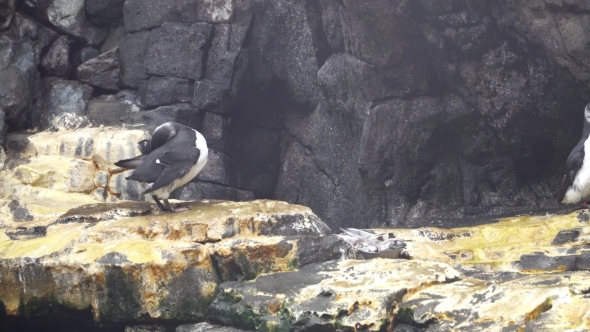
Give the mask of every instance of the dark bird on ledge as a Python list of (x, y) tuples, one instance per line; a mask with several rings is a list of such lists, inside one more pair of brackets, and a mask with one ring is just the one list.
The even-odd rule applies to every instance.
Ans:
[[(142, 154), (134, 158), (118, 161), (114, 164), (119, 167), (136, 170), (125, 179), (142, 182), (147, 184), (144, 194), (150, 194), (161, 210), (175, 212), (188, 210), (184, 208), (172, 208), (168, 200), (170, 193), (194, 179), (202, 170), (208, 161), (208, 149), (206, 141), (202, 134), (191, 128), (175, 122), (166, 122), (155, 129), (150, 140), (143, 140), (138, 143), (138, 147)], [(164, 205), (160, 202), (160, 198), (164, 201)]]
[(584, 207), (586, 207), (586, 200), (590, 194), (590, 141), (589, 137), (590, 133), (590, 104), (585, 106), (584, 115), (584, 120), (583, 133), (580, 140), (571, 152), (566, 162), (566, 172), (563, 178), (559, 196), (560, 202), (566, 204), (576, 204), (584, 201)]

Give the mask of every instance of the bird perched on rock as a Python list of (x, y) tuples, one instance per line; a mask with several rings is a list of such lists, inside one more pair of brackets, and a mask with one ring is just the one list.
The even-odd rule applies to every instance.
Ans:
[[(136, 157), (116, 162), (115, 166), (136, 170), (125, 179), (142, 182), (147, 184), (144, 194), (150, 194), (161, 210), (173, 212), (182, 211), (187, 209), (172, 208), (168, 200), (170, 193), (174, 190), (186, 184), (198, 175), (207, 163), (208, 157), (208, 149), (206, 141), (202, 134), (191, 128), (175, 122), (166, 122), (155, 129), (150, 140), (143, 140), (138, 143), (138, 147), (142, 154)], [(160, 198), (164, 201), (164, 205), (160, 202)]]
[[(573, 149), (569, 155), (566, 162), (566, 172), (563, 178), (559, 196), (560, 202), (567, 204), (576, 204), (586, 199), (590, 196), (590, 111), (590, 104), (585, 106), (584, 115), (584, 120), (583, 133), (581, 139)], [(584, 207), (586, 207), (586, 202), (584, 201)]]

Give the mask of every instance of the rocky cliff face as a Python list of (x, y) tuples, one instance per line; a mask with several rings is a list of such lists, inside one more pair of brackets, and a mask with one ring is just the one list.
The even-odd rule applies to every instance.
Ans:
[[(238, 191), (249, 197), (275, 198), (308, 206), (331, 226), (374, 227), (429, 224), (456, 225), (483, 216), (554, 208), (563, 163), (581, 131), (581, 109), (590, 98), (589, 83), (590, 6), (583, 1), (567, 0), (418, 0), (373, 1), (329, 0), (314, 1), (224, 0), (32, 0), (24, 2), (1, 0), (0, 9), (0, 140), (3, 144), (6, 131), (75, 129), (87, 126), (124, 125), (150, 130), (164, 121), (175, 120), (200, 129), (224, 164), (224, 177), (209, 191), (218, 197), (235, 199)], [(175, 197), (196, 198), (195, 187), (190, 185)]]

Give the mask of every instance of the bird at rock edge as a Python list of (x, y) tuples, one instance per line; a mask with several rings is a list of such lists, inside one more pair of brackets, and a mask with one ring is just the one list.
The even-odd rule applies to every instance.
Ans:
[[(157, 127), (149, 140), (141, 140), (138, 145), (141, 155), (133, 158), (117, 161), (116, 166), (127, 169), (136, 169), (125, 179), (146, 183), (144, 194), (150, 194), (160, 209), (164, 211), (176, 212), (189, 210), (185, 208), (172, 208), (168, 200), (172, 191), (186, 184), (196, 177), (206, 165), (208, 158), (208, 149), (206, 141), (202, 134), (191, 128), (175, 122), (167, 122)], [(163, 199), (164, 205), (159, 201)]]
[(581, 139), (573, 149), (569, 155), (566, 162), (566, 171), (562, 181), (559, 196), (560, 202), (566, 204), (576, 204), (583, 201), (583, 208), (587, 207), (586, 199), (590, 196), (590, 103), (584, 108), (584, 118), (583, 133)]

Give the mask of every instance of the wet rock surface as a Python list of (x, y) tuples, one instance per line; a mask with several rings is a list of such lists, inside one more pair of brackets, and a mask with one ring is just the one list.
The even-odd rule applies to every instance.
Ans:
[[(15, 1), (2, 1), (0, 12), (4, 64), (0, 65), (0, 74), (10, 79), (0, 82), (0, 109), (10, 130), (81, 128), (90, 125), (137, 125), (150, 130), (167, 120), (181, 121), (203, 132), (215, 150), (225, 153), (235, 164), (236, 185), (220, 188), (233, 198), (237, 189), (252, 193), (258, 198), (272, 198), (310, 206), (332, 227), (418, 227), (434, 223), (448, 227), (475, 223), (480, 216), (497, 217), (559, 208), (556, 197), (566, 157), (581, 132), (581, 111), (589, 98), (590, 64), (585, 54), (587, 46), (587, 6), (577, 2), (475, 1), (468, 4), (455, 0), (438, 6), (430, 1), (378, 1), (370, 4), (327, 0), (306, 2), (276, 1), (176, 0), (149, 1), (91, 0), (32, 0), (17, 6)], [(85, 114), (65, 112), (47, 124), (46, 114), (53, 112), (45, 107), (52, 90), (40, 87), (54, 76), (83, 83), (95, 88), (87, 102), (96, 105)], [(108, 95), (116, 95), (124, 89), (137, 97), (129, 108), (119, 102), (103, 103)]]

